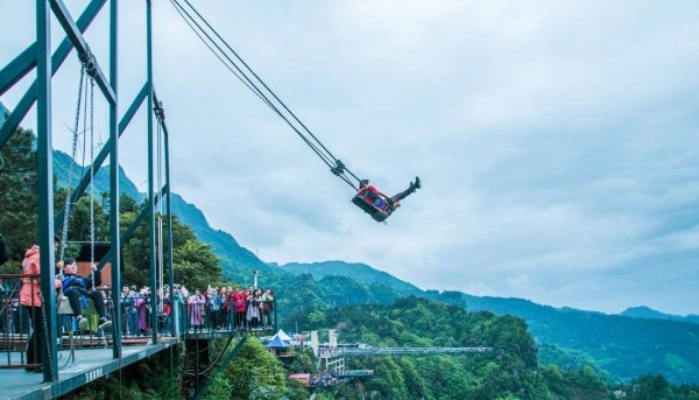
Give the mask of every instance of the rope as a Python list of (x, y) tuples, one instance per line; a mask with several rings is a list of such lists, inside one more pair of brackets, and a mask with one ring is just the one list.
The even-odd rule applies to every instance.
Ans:
[[(332, 171), (336, 175), (357, 191), (358, 187), (350, 180), (351, 176), (358, 184), (360, 180), (355, 174), (348, 170), (342, 162), (334, 156), (310, 130), (268, 86), (196, 9), (188, 0), (184, 0), (189, 7), (206, 26), (224, 45), (256, 80), (260, 84), (302, 129), (300, 129), (282, 112), (226, 53), (184, 7), (176, 0), (169, 0), (180, 15), (199, 38), (220, 61), (242, 82), (292, 128), (297, 134), (319, 157)], [(227, 64), (208, 42), (212, 43), (228, 62)], [(238, 72), (234, 71), (228, 64), (229, 62)], [(350, 177), (344, 174), (348, 173)]]
[(91, 74), (89, 81), (90, 81), (90, 261), (92, 285), (93, 291), (95, 288), (95, 271), (92, 267), (95, 261), (95, 208), (94, 204), (95, 200), (95, 183), (94, 152), (95, 148), (94, 143), (94, 88), (95, 84), (94, 79)]
[(187, 4), (216, 36), (246, 68), (282, 106), (305, 130), (327, 153), (334, 160), (338, 160), (317, 138), (303, 123), (286, 105), (267, 85), (232, 48), (208, 22), (191, 4), (188, 0), (184, 0)]
[[(314, 144), (300, 132), (262, 92), (235, 63), (231, 58), (226, 55), (224, 51), (204, 30), (199, 23), (195, 21), (187, 11), (174, 0), (170, 0), (180, 15), (200, 39), (223, 64), (230, 71), (249, 89), (289, 125), (316, 153), (331, 169), (335, 160), (330, 159), (319, 150), (315, 144)], [(202, 34), (213, 44), (233, 66), (239, 72), (235, 72), (211, 46), (202, 35)], [(200, 35), (199, 31), (203, 32)]]
[[(84, 84), (85, 72), (85, 65), (81, 63), (81, 68), (79, 82), (78, 98), (77, 100), (76, 113), (74, 121), (74, 127), (72, 131), (73, 135), (71, 151), (71, 158), (74, 160), (76, 156), (77, 149), (78, 131), (80, 115), (80, 111), (82, 100), (82, 93)], [(64, 215), (62, 229), (60, 248), (60, 255), (59, 260), (63, 260), (65, 256), (65, 250), (67, 245), (70, 204), (70, 193), (68, 193), (66, 199), (64, 207)], [(73, 168), (72, 163), (68, 173), (68, 187), (72, 188)]]

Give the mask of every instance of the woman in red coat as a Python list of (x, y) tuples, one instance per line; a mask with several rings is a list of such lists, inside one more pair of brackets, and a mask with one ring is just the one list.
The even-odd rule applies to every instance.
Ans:
[(234, 314), (234, 323), (235, 329), (244, 329), (246, 307), (247, 293), (244, 289), (240, 288), (241, 289), (236, 290), (232, 297), (233, 298)]
[[(27, 310), (31, 321), (32, 329), (32, 333), (28, 340), (27, 353), (27, 364), (34, 364), (27, 368), (26, 371), (39, 372), (43, 372), (42, 368), (44, 348), (46, 344), (45, 328), (46, 320), (42, 313), (43, 298), (41, 294), (40, 275), (40, 259), (39, 246), (35, 245), (27, 250), (22, 265), (22, 287), (20, 291), (20, 302)], [(55, 280), (57, 289), (61, 287), (61, 281)]]

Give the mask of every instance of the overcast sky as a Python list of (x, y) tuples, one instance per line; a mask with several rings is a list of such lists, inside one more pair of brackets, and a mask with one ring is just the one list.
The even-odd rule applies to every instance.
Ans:
[[(335, 260), (366, 263), (425, 289), (458, 290), (471, 294), (526, 298), (539, 303), (616, 313), (630, 306), (646, 305), (670, 314), (699, 313), (699, 35), (699, 5), (694, 1), (368, 1), (268, 1), (190, 0), (336, 156), (387, 193), (402, 191), (419, 174), (425, 187), (406, 200), (385, 226), (375, 222), (350, 202), (352, 189), (334, 176), (292, 131), (210, 54), (184, 23), (168, 1), (154, 1), (155, 84), (164, 105), (171, 134), (173, 190), (202, 209), (212, 226), (228, 232), (265, 261), (278, 263)], [(122, 1), (119, 90), (122, 115), (145, 80), (145, 2)], [(4, 66), (35, 39), (33, 3), (0, 0), (0, 66)], [(53, 80), (54, 146), (68, 152), (79, 70), (73, 54)], [(121, 141), (121, 161), (129, 176), (146, 192), (145, 112), (141, 111)], [(106, 11), (95, 22), (87, 37), (104, 70), (108, 72)], [(104, 141), (108, 134), (104, 100), (96, 102), (96, 126)], [(28, 84), (26, 80), (0, 99), (11, 110)], [(87, 1), (65, 1), (76, 19)], [(54, 46), (63, 38), (54, 20)], [(34, 110), (22, 125), (35, 127)]]

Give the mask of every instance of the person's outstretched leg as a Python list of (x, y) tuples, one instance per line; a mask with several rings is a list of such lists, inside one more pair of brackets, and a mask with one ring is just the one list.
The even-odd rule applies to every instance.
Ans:
[(392, 202), (395, 204), (395, 202), (399, 201), (405, 198), (417, 190), (417, 189), (421, 188), (421, 182), (419, 177), (416, 177), (416, 179), (415, 183), (411, 182), (409, 186), (406, 190), (395, 195), (391, 197)]

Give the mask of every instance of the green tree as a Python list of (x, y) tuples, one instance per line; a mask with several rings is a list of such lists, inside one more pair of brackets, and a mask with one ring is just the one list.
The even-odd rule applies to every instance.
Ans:
[[(198, 240), (193, 230), (186, 225), (181, 223), (177, 217), (173, 215), (172, 222), (173, 246), (173, 265), (176, 281), (185, 285), (190, 288), (204, 289), (208, 286), (220, 282), (222, 278), (222, 270), (220, 264), (220, 258), (213, 253), (211, 246)], [(129, 284), (139, 285), (147, 285), (150, 281), (150, 263), (149, 228), (147, 219), (134, 229), (134, 234), (123, 246), (124, 250), (123, 265), (123, 281)], [(122, 232), (134, 223), (147, 203), (137, 206), (134, 200), (122, 196), (120, 200), (121, 216), (121, 228)], [(164, 233), (168, 231), (167, 218), (163, 226)], [(168, 252), (168, 244), (165, 240), (164, 255)], [(169, 279), (167, 269), (164, 273), (164, 279)], [(156, 219), (161, 217), (157, 214)]]
[(32, 131), (18, 128), (0, 151), (0, 230), (6, 239), (10, 252), (11, 259), (16, 261), (22, 259), (26, 249), (37, 243), (38, 235), (38, 223), (37, 212), (38, 208), (37, 189), (37, 160), (34, 145), (35, 136)]
[(225, 376), (231, 384), (232, 389), (230, 398), (238, 399), (271, 400), (280, 400), (284, 398), (287, 391), (286, 382), (286, 373), (282, 366), (274, 356), (270, 354), (258, 340), (251, 339), (241, 348), (235, 359), (226, 369)]

